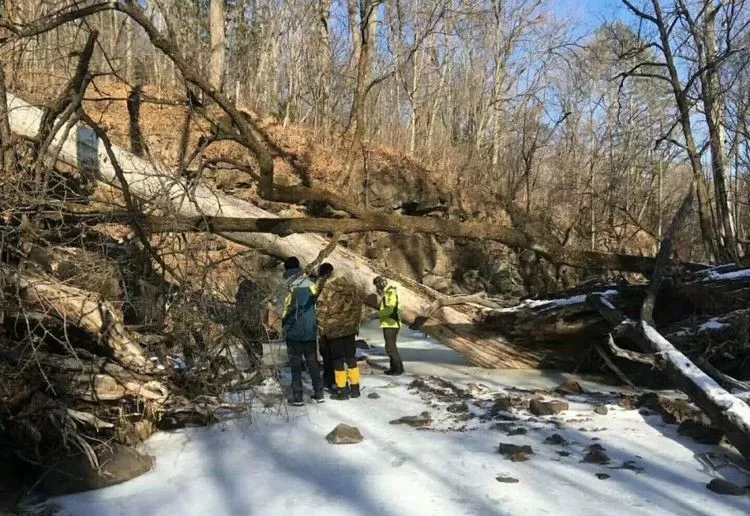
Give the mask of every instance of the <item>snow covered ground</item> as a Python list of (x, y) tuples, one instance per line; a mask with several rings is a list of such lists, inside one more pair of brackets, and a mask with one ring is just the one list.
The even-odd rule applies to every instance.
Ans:
[[(119, 486), (55, 499), (62, 515), (139, 515), (148, 516), (199, 515), (386, 515), (518, 515), (535, 514), (606, 515), (667, 514), (750, 515), (750, 497), (726, 497), (707, 490), (706, 483), (719, 475), (699, 458), (703, 453), (727, 454), (724, 448), (703, 445), (676, 435), (677, 426), (664, 424), (659, 416), (648, 416), (610, 404), (608, 415), (594, 414), (592, 403), (601, 403), (613, 388), (590, 382), (581, 382), (587, 391), (598, 390), (602, 395), (567, 396), (571, 409), (558, 416), (559, 430), (546, 417), (530, 418), (528, 412), (512, 412), (521, 419), (510, 424), (527, 429), (526, 435), (509, 435), (497, 428), (498, 420), (468, 416), (486, 413), (497, 391), (520, 389), (551, 389), (565, 377), (558, 373), (479, 370), (470, 366), (454, 352), (407, 330), (400, 345), (410, 374), (393, 379), (381, 374), (364, 374), (362, 399), (293, 408), (269, 402), (270, 408), (255, 410), (252, 417), (222, 422), (214, 427), (156, 434), (144, 448), (158, 459), (154, 471)], [(446, 409), (452, 404), (427, 399), (409, 386), (415, 375), (436, 375), (469, 390), (475, 397), (466, 400), (470, 412), (462, 418)], [(366, 439), (357, 445), (330, 445), (324, 438), (339, 422), (357, 426)], [(534, 452), (526, 462), (513, 462), (497, 453), (499, 442), (531, 446)], [(429, 430), (388, 423), (392, 420), (429, 411), (433, 420)], [(580, 463), (591, 444), (600, 444), (612, 461), (608, 465)], [(377, 328), (366, 327), (363, 338), (379, 346), (371, 352), (373, 362), (385, 361)], [(741, 485), (750, 484), (750, 479), (733, 468), (722, 468), (718, 472)], [(545, 445), (542, 441), (557, 432), (571, 444), (567, 446)], [(514, 477), (518, 483), (500, 483), (497, 476)], [(265, 395), (277, 401), (271, 388)], [(600, 480), (597, 474), (611, 476)]]

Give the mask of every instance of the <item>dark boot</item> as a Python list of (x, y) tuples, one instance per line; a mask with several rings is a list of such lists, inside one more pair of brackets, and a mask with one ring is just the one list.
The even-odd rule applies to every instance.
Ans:
[(296, 406), (302, 406), (304, 405), (303, 396), (301, 392), (293, 392), (292, 397), (290, 401), (291, 405)]
[(400, 360), (395, 360), (397, 361), (393, 361), (393, 365), (391, 369), (384, 374), (387, 374), (393, 376), (398, 376), (404, 374), (404, 369), (403, 362)]
[(312, 399), (318, 403), (322, 403), (325, 402), (325, 398), (322, 390), (313, 394)]
[(389, 368), (383, 372), (385, 373), (383, 374), (390, 375), (391, 375), (394, 369), (394, 363), (393, 359), (389, 357)]
[(341, 401), (350, 399), (350, 395), (349, 388), (347, 387), (345, 388), (336, 388), (334, 392), (331, 394), (330, 399), (337, 400)]
[(355, 365), (349, 368), (347, 372), (350, 392), (350, 398), (356, 398), (360, 397), (360, 370), (356, 365), (356, 361), (353, 361)]
[(331, 395), (331, 399), (338, 400), (349, 400), (349, 392), (347, 376), (347, 372), (342, 370), (335, 370), (335, 381), (336, 385)]

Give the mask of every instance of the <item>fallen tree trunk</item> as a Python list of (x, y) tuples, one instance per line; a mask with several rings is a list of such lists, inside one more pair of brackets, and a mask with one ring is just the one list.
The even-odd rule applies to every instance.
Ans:
[[(750, 379), (750, 347), (747, 343), (747, 329), (750, 324), (750, 309), (736, 309), (738, 305), (748, 306), (748, 268), (725, 273), (713, 271), (693, 277), (690, 281), (667, 281), (657, 294), (654, 313), (654, 325), (676, 348), (694, 360), (703, 360), (723, 373), (743, 380)], [(562, 293), (557, 299), (527, 300), (516, 306), (500, 309), (483, 309), (476, 317), (477, 325), (485, 330), (502, 336), (517, 346), (531, 350), (546, 348), (559, 367), (565, 367), (574, 356), (568, 354), (576, 350), (579, 357), (587, 356), (594, 346), (606, 343), (612, 328), (597, 309), (587, 301), (587, 295), (600, 294), (619, 311), (633, 320), (638, 318), (649, 285), (590, 285), (589, 286)], [(721, 379), (708, 371), (716, 380)], [(623, 337), (616, 333), (618, 341)]]
[(28, 272), (19, 272), (4, 264), (0, 264), (0, 275), (4, 278), (0, 282), (16, 294), (20, 303), (19, 312), (26, 309), (51, 316), (73, 326), (79, 327), (97, 339), (98, 343), (110, 351), (112, 357), (123, 366), (141, 372), (151, 372), (152, 364), (144, 354), (140, 344), (125, 328), (121, 317), (111, 305), (94, 294), (59, 282), (40, 274)]
[(710, 418), (713, 424), (724, 431), (729, 441), (745, 458), (750, 459), (750, 406), (721, 388), (718, 383), (691, 362), (683, 353), (678, 350), (653, 327), (644, 321), (637, 322), (625, 316), (603, 297), (592, 295), (589, 299), (611, 326), (617, 328), (636, 343), (644, 352), (653, 353), (654, 363)]
[[(248, 202), (217, 193), (202, 185), (192, 188), (169, 172), (133, 155), (125, 150), (115, 147), (112, 152), (118, 162), (131, 194), (144, 201), (145, 209), (156, 210), (185, 217), (223, 217), (272, 219), (273, 215)], [(465, 356), (478, 366), (524, 368), (537, 367), (543, 358), (537, 353), (520, 350), (500, 336), (493, 335), (476, 327), (469, 316), (447, 306), (434, 324), (424, 326), (424, 331)], [(60, 147), (58, 159), (118, 188), (122, 187), (104, 144), (89, 127), (78, 124), (64, 141), (55, 143)], [(282, 238), (268, 233), (233, 232), (218, 232), (221, 236), (243, 245), (262, 249), (278, 257), (299, 256), (302, 262), (312, 261), (327, 245), (327, 240), (317, 235), (293, 235)], [(367, 260), (345, 249), (337, 248), (327, 258), (337, 269), (350, 275), (364, 291), (372, 290), (372, 280), (383, 272)], [(13, 132), (31, 138), (37, 136), (41, 114), (40, 110), (9, 94), (10, 122)], [(426, 287), (402, 283), (400, 298), (406, 320), (412, 320), (425, 311), (439, 295)]]
[[(519, 229), (471, 221), (463, 222), (428, 216), (422, 217), (377, 212), (360, 213), (358, 219), (304, 218), (262, 218), (202, 215), (175, 217), (151, 216), (137, 218), (139, 223), (151, 233), (176, 232), (252, 233), (267, 233), (284, 236), (300, 233), (358, 233), (375, 231), (408, 234), (421, 233), (461, 239), (468, 239), (499, 242), (510, 247), (533, 250), (553, 263), (595, 270), (615, 270), (649, 274), (655, 265), (655, 258), (651, 257), (581, 251), (547, 243), (543, 244), (536, 238)], [(116, 221), (127, 222), (133, 220), (133, 216), (127, 213), (107, 214), (72, 214), (64, 215), (52, 213), (48, 217), (72, 221)], [(699, 271), (707, 268), (704, 264), (672, 261), (669, 265), (689, 271)]]
[[(563, 342), (567, 340), (606, 336), (609, 330), (598, 311), (587, 302), (586, 296), (596, 293), (605, 294), (614, 306), (631, 318), (637, 318), (649, 284), (631, 285), (610, 284), (581, 287), (560, 293), (554, 298), (524, 301), (517, 306), (495, 310), (484, 310), (477, 320), (479, 325), (489, 331), (498, 331), (520, 343), (547, 342)], [(675, 334), (679, 342), (694, 337), (696, 332), (691, 329), (716, 318), (714, 327), (707, 327), (702, 330), (729, 330), (734, 323), (742, 323), (738, 319), (750, 302), (750, 269), (736, 270), (730, 273), (716, 273), (713, 269), (686, 279), (667, 279), (657, 294), (654, 312), (656, 327), (664, 329), (667, 335)]]
[(0, 412), (4, 415), (0, 429), (0, 447), (39, 466), (39, 475), (48, 474), (45, 469), (71, 454), (71, 446), (80, 451), (93, 469), (98, 469), (113, 440), (122, 444), (134, 444), (145, 439), (159, 427), (174, 427), (190, 423), (205, 423), (214, 419), (217, 411), (244, 409), (214, 396), (199, 396), (191, 401), (185, 395), (194, 391), (189, 382), (208, 390), (208, 382), (214, 390), (224, 389), (226, 378), (215, 378), (232, 367), (221, 360), (202, 362), (204, 366), (179, 374), (156, 369), (135, 335), (123, 326), (120, 314), (97, 294), (65, 284), (41, 273), (0, 264), (0, 312), (8, 316), (9, 339), (0, 339)]
[(442, 308), (447, 306), (466, 305), (477, 305), (492, 308), (499, 309), (500, 307), (497, 303), (489, 299), (484, 291), (476, 294), (455, 296), (449, 297), (442, 297), (435, 300), (428, 308), (426, 312), (418, 316), (410, 327), (413, 330), (418, 330), (436, 313)]

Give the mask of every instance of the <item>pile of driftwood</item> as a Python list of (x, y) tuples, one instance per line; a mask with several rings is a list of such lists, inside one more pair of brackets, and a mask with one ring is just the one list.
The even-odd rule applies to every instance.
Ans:
[[(85, 489), (123, 481), (148, 469), (149, 463), (125, 448), (138, 444), (158, 429), (211, 423), (223, 411), (244, 411), (247, 405), (226, 402), (225, 392), (240, 389), (260, 378), (257, 365), (246, 359), (238, 329), (225, 317), (220, 323), (211, 319), (205, 298), (183, 296), (173, 306), (159, 334), (140, 334), (124, 324), (123, 311), (100, 293), (67, 284), (36, 262), (13, 259), (14, 253), (6, 252), (0, 267), (0, 314), (4, 320), (0, 330), (0, 446), (3, 461), (9, 461), (33, 483), (39, 479), (46, 493)], [(121, 466), (123, 452), (140, 466)], [(2, 236), (13, 237), (12, 227)], [(238, 355), (246, 360), (238, 363)]]
[[(750, 270), (731, 265), (666, 278), (658, 292), (653, 315), (655, 326), (671, 343), (695, 361), (739, 380), (750, 379)], [(591, 298), (596, 294), (628, 317), (638, 319), (649, 283), (637, 284), (603, 284), (591, 285), (564, 292), (548, 299), (528, 300), (514, 307), (501, 309), (485, 309), (476, 319), (478, 325), (487, 331), (496, 332), (532, 353), (537, 353), (546, 366), (565, 369), (581, 368), (586, 355), (599, 355), (598, 350), (613, 351), (608, 340), (614, 329)], [(627, 349), (627, 338), (614, 330), (614, 342)], [(729, 386), (742, 384), (716, 377)], [(622, 360), (615, 355), (615, 362), (619, 364)]]

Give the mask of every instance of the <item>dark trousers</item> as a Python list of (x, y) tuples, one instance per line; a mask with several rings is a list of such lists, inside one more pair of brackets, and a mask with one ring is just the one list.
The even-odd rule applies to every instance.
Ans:
[(400, 364), (401, 360), (399, 352), (397, 346), (397, 339), (399, 331), (399, 328), (383, 328), (383, 332), (385, 344), (385, 350), (392, 362)]
[(346, 366), (353, 368), (357, 367), (356, 352), (355, 335), (351, 335), (332, 339), (328, 339), (331, 353), (332, 363), (332, 370), (344, 371)]
[(317, 362), (317, 345), (316, 341), (299, 341), (287, 340), (287, 350), (289, 358), (292, 375), (292, 390), (294, 394), (302, 394), (302, 367), (303, 359), (307, 366), (307, 369), (311, 376), (314, 392), (318, 393), (322, 392), (323, 387), (319, 369)]
[(320, 354), (323, 360), (323, 384), (329, 389), (333, 387), (335, 381), (334, 376), (334, 370), (333, 359), (331, 349), (330, 340), (324, 336), (321, 336), (319, 342)]

